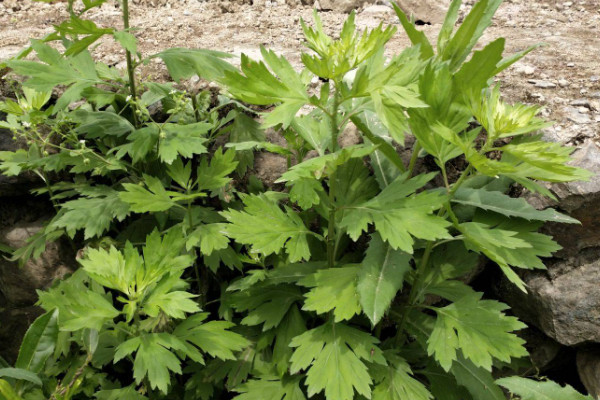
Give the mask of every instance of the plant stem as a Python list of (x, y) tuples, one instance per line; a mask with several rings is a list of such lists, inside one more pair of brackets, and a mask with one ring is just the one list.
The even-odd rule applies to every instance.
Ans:
[[(199, 293), (199, 303), (203, 306), (206, 301), (206, 294), (203, 287), (203, 281), (200, 274), (197, 261), (198, 255), (197, 251), (194, 247), (193, 254), (194, 258), (193, 265)], [(188, 199), (187, 206), (187, 211), (189, 230), (188, 234), (191, 234), (194, 228), (193, 222), (192, 207), (192, 201)], [(190, 191), (188, 187), (187, 192), (189, 196)]]
[[(133, 63), (132, 56), (130, 51), (126, 49), (126, 58), (130, 92), (131, 97), (134, 103), (137, 99), (137, 96), (135, 80), (135, 67)], [(122, 0), (122, 12), (124, 28), (127, 32), (130, 28), (129, 21), (129, 0)], [(133, 117), (135, 126), (138, 127), (138, 123), (137, 116), (134, 108), (133, 113)]]
[[(335, 196), (335, 177), (330, 175), (328, 183), (329, 185), (329, 215), (327, 241), (327, 251), (328, 267), (333, 268), (335, 264), (336, 253), (335, 238), (335, 219), (336, 215)], [(338, 119), (339, 97), (337, 90), (338, 85), (334, 85), (336, 89), (334, 95), (332, 110), (330, 114), (331, 132), (331, 148), (330, 150), (332, 153), (336, 151), (338, 146), (337, 139), (339, 132)]]
[(412, 177), (415, 165), (418, 158), (419, 153), (421, 149), (421, 144), (417, 141), (415, 141), (415, 143), (413, 147), (413, 151), (411, 157), (408, 168), (409, 175), (408, 178)]

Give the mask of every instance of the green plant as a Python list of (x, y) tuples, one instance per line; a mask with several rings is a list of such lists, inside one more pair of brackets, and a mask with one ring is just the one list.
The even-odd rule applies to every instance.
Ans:
[[(243, 56), (240, 71), (225, 62), (221, 53), (172, 49), (151, 57), (161, 57), (175, 81), (197, 74), (220, 83), (226, 92), (216, 107), (200, 100), (206, 97), (175, 90), (171, 84), (135, 82), (135, 69), (142, 61), (130, 32), (98, 27), (76, 15), (70, 1), (71, 19), (56, 29), (66, 48), (63, 55), (39, 41), (31, 43), (42, 63), (16, 59), (6, 63), (16, 73), (29, 76), (21, 101), (4, 103), (8, 127), (28, 142), (28, 149), (0, 154), (2, 171), (15, 174), (28, 169), (40, 175), (58, 212), (41, 234), (13, 255), (17, 260), (40, 254), (46, 242), (65, 234), (87, 247), (80, 261), (81, 269), (40, 296), (40, 304), (49, 312), (38, 321), (53, 320), (56, 339), (34, 371), (17, 364), (0, 384), (3, 397), (72, 399), (217, 398), (288, 400), (312, 397), (334, 400), (506, 399), (501, 386), (522, 398), (588, 398), (569, 388), (515, 376), (495, 381), (494, 373), (501, 369), (517, 371), (528, 353), (515, 333), (526, 326), (506, 312), (507, 306), (472, 289), (465, 277), (489, 258), (517, 287), (527, 290), (515, 269), (545, 268), (541, 260), (560, 248), (549, 236), (537, 232), (544, 222), (578, 223), (553, 209), (538, 211), (523, 200), (506, 194), (515, 184), (551, 197), (543, 182), (562, 182), (589, 178), (589, 172), (567, 165), (571, 150), (542, 140), (535, 132), (546, 126), (533, 106), (505, 104), (493, 78), (534, 48), (503, 59), (504, 39), (495, 40), (478, 51), (472, 51), (501, 1), (480, 0), (455, 31), (460, 0), (454, 0), (439, 36), (436, 50), (397, 7), (396, 12), (414, 46), (386, 60), (383, 48), (396, 29), (382, 26), (358, 34), (351, 13), (337, 40), (326, 35), (316, 12), (314, 28), (302, 22), (309, 52), (301, 55), (305, 69), (298, 73), (286, 59), (262, 48), (262, 62)], [(289, 168), (277, 181), (285, 191), (265, 190), (262, 184), (233, 182), (231, 173), (245, 174), (254, 148), (285, 155)], [(87, 47), (104, 35), (112, 35), (128, 50), (128, 76), (93, 61)], [(338, 142), (351, 123), (357, 127), (362, 143), (342, 148)], [(279, 130), (288, 145), (280, 146), (265, 141), (263, 128)], [(263, 114), (262, 126), (252, 119), (245, 104), (275, 108)], [(407, 161), (397, 154), (409, 133), (415, 139)], [(56, 85), (69, 86), (53, 106), (45, 108)], [(160, 100), (164, 108), (163, 120), (156, 119), (148, 108)], [(215, 137), (229, 133), (228, 149), (216, 148)], [(70, 177), (56, 183), (48, 174), (67, 171)], [(308, 86), (315, 75), (323, 83), (314, 90)], [(82, 98), (87, 102), (73, 110), (72, 103)], [(22, 352), (32, 352), (27, 337)], [(217, 111), (232, 108), (224, 117)]]

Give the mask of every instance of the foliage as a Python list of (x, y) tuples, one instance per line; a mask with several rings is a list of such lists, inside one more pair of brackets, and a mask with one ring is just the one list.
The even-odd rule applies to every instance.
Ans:
[[(298, 400), (314, 397), (330, 400), (471, 399), (504, 399), (503, 387), (522, 398), (586, 398), (569, 388), (515, 377), (493, 381), (498, 367), (518, 368), (518, 362), (528, 354), (516, 332), (526, 326), (507, 313), (507, 306), (474, 290), (464, 279), (488, 257), (516, 285), (526, 291), (517, 269), (545, 268), (542, 260), (560, 248), (549, 236), (537, 232), (544, 222), (578, 223), (555, 210), (536, 210), (524, 200), (506, 194), (514, 184), (550, 197), (544, 182), (564, 182), (588, 178), (589, 172), (567, 165), (571, 149), (543, 141), (537, 132), (546, 125), (533, 106), (506, 104), (493, 78), (534, 48), (503, 58), (504, 38), (473, 51), (501, 0), (479, 0), (456, 30), (460, 0), (453, 0), (435, 48), (397, 7), (396, 12), (413, 45), (387, 60), (383, 53), (396, 28), (381, 26), (359, 33), (352, 13), (337, 39), (327, 36), (316, 12), (314, 27), (302, 21), (308, 52), (301, 55), (304, 69), (298, 72), (285, 58), (261, 48), (262, 61), (242, 56), (239, 70), (227, 62), (227, 54), (202, 50), (171, 49), (143, 58), (129, 25), (127, 0), (123, 4), (124, 30), (99, 27), (84, 15), (103, 1), (68, 1), (70, 18), (6, 65), (26, 80), (17, 98), (0, 104), (9, 117), (1, 123), (28, 147), (0, 154), (0, 170), (9, 177), (31, 170), (44, 186), (35, 192), (50, 199), (57, 213), (26, 246), (13, 252), (13, 260), (25, 261), (42, 253), (47, 242), (64, 237), (82, 251), (77, 272), (38, 296), (46, 313), (29, 328), (15, 366), (0, 368), (0, 397), (32, 399), (216, 399), (220, 398)], [(154, 57), (163, 60), (174, 82), (197, 75), (221, 84), (224, 94), (188, 93), (175, 84), (139, 81), (135, 71)], [(288, 162), (288, 170), (268, 189), (251, 172), (255, 150), (277, 153)], [(101, 39), (114, 39), (126, 50), (127, 72), (94, 61), (91, 45)], [(341, 148), (337, 141), (351, 123), (359, 129), (361, 144)], [(406, 164), (396, 151), (410, 134), (416, 139)], [(278, 131), (287, 143), (283, 146), (266, 142), (264, 128)], [(308, 85), (315, 76), (321, 82), (316, 89)], [(419, 166), (419, 159), (428, 160), (429, 170)], [(38, 61), (23, 59), (32, 50)]]

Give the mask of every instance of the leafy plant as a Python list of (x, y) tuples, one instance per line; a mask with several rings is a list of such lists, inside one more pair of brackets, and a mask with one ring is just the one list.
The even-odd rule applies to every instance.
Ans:
[[(502, 387), (523, 398), (586, 398), (569, 387), (515, 377), (494, 379), (497, 368), (518, 370), (519, 360), (528, 355), (517, 333), (526, 326), (507, 313), (507, 306), (472, 289), (467, 278), (488, 257), (516, 285), (526, 291), (517, 269), (545, 268), (542, 260), (560, 248), (549, 236), (537, 232), (544, 222), (578, 223), (555, 210), (536, 210), (524, 200), (507, 195), (514, 185), (551, 197), (543, 182), (562, 182), (589, 178), (589, 172), (567, 165), (571, 149), (543, 141), (537, 132), (546, 125), (533, 106), (506, 104), (492, 78), (532, 50), (503, 58), (504, 38), (473, 51), (501, 0), (479, 0), (456, 30), (460, 0), (453, 0), (435, 48), (397, 7), (398, 18), (414, 45), (386, 60), (384, 47), (396, 28), (379, 26), (359, 34), (351, 13), (337, 40), (326, 35), (316, 12), (314, 28), (302, 21), (308, 52), (302, 54), (303, 71), (298, 72), (285, 58), (263, 48), (261, 62), (243, 56), (238, 70), (225, 61), (225, 54), (200, 50), (171, 49), (145, 59), (138, 53), (128, 23), (127, 1), (123, 2), (124, 30), (100, 27), (75, 12), (75, 1), (68, 2), (71, 18), (45, 39), (31, 44), (40, 61), (10, 60), (6, 63), (15, 73), (29, 77), (19, 99), (1, 104), (9, 116), (5, 123), (29, 148), (1, 154), (0, 169), (10, 175), (33, 170), (46, 185), (36, 192), (51, 197), (57, 215), (12, 258), (22, 260), (41, 254), (46, 242), (67, 234), (76, 246), (85, 246), (78, 271), (39, 297), (47, 313), (31, 327), (41, 332), (53, 317), (56, 338), (31, 370), (26, 362), (1, 371), (0, 392), (6, 397), (70, 399), (217, 398), (288, 400), (312, 397), (336, 400), (505, 399)], [(204, 93), (185, 93), (172, 84), (137, 81), (135, 69), (147, 59), (161, 58), (175, 81), (197, 75), (219, 82), (225, 92), (214, 102)], [(284, 155), (289, 167), (270, 191), (250, 177), (246, 187), (241, 179), (252, 164), (253, 149)], [(93, 61), (88, 45), (109, 34), (127, 50), (128, 75)], [(360, 143), (342, 148), (339, 141), (352, 124), (360, 135)], [(264, 128), (273, 128), (286, 139), (286, 147), (265, 141)], [(62, 54), (43, 42), (58, 39), (66, 46)], [(60, 84), (66, 90), (51, 106), (51, 91)], [(84, 1), (83, 12), (102, 3)], [(322, 84), (314, 90), (308, 85), (315, 76)], [(224, 150), (215, 140), (228, 134)], [(405, 162), (396, 149), (412, 154)], [(160, 102), (162, 114), (150, 112)]]

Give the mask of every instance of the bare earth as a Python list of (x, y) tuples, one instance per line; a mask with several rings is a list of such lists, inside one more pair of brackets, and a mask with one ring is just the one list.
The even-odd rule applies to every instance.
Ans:
[[(600, 141), (600, 0), (572, 1), (506, 0), (500, 7), (493, 24), (484, 37), (482, 44), (501, 36), (506, 38), (507, 45), (506, 54), (511, 54), (543, 41), (547, 45), (536, 50), (501, 76), (503, 92), (509, 100), (543, 105), (545, 118), (556, 121), (555, 126), (548, 131), (548, 135), (559, 141), (575, 145), (587, 140)], [(148, 55), (170, 47), (205, 48), (259, 57), (259, 47), (263, 45), (287, 56), (295, 65), (299, 65), (299, 53), (303, 48), (299, 19), (311, 20), (312, 7), (302, 5), (290, 5), (281, 0), (255, 2), (235, 0), (227, 1), (171, 0), (139, 0), (132, 5), (132, 25), (141, 29), (136, 32), (142, 53)], [(59, 23), (66, 18), (64, 3), (48, 4), (24, 0), (0, 0), (0, 60), (10, 57), (27, 44), (29, 38), (41, 37), (50, 32), (53, 24)], [(398, 25), (397, 18), (390, 7), (381, 5), (375, 6), (368, 5), (358, 9), (357, 24), (361, 27), (374, 27), (381, 22)], [(101, 26), (120, 26), (120, 11), (110, 2), (86, 15)], [(97, 47), (94, 54), (102, 61), (122, 66), (123, 55), (110, 40)], [(339, 31), (347, 14), (337, 12), (322, 12), (321, 16), (327, 29), (333, 34)], [(409, 42), (400, 29), (388, 46), (388, 52), (392, 54), (401, 51)], [(142, 73), (160, 79), (167, 79), (163, 66), (152, 62)], [(422, 26), (429, 38), (435, 38), (440, 28), (439, 24)]]

